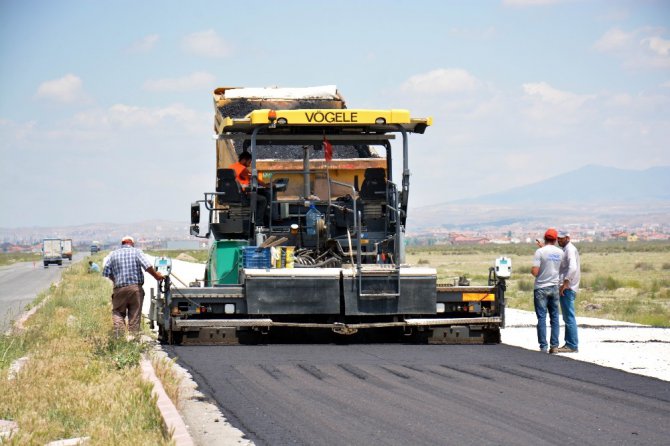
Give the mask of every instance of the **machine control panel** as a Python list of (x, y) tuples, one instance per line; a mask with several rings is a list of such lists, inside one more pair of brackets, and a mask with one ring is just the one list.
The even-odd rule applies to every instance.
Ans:
[(164, 276), (168, 276), (170, 274), (172, 266), (171, 258), (162, 256), (160, 257), (156, 257), (154, 261), (154, 269), (160, 273)]
[(502, 256), (504, 257), (497, 258), (495, 262), (495, 273), (497, 277), (505, 279), (510, 278), (512, 269), (512, 262), (510, 258)]

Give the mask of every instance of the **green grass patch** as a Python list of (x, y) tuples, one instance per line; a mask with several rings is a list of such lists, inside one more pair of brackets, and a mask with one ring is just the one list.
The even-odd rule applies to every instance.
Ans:
[[(576, 306), (578, 316), (589, 316), (662, 326), (670, 326), (670, 279), (667, 272), (670, 268), (670, 241), (656, 242), (637, 242), (575, 243), (580, 252), (582, 278)], [(536, 248), (533, 244), (520, 245), (487, 245), (465, 246), (434, 245), (429, 247), (407, 247), (407, 263), (416, 264), (420, 258), (434, 266), (438, 265), (438, 280), (451, 283), (454, 277), (466, 275), (471, 278), (473, 285), (486, 285), (486, 274), (496, 258), (504, 255), (512, 259), (513, 271), (506, 294), (508, 307), (533, 311), (533, 291), (534, 279), (531, 275), (532, 258)], [(587, 307), (586, 303), (594, 304)]]
[(596, 291), (601, 291), (606, 290), (610, 291), (618, 289), (623, 287), (623, 283), (619, 280), (610, 276), (597, 276), (592, 279), (588, 281), (584, 280), (581, 285), (585, 288), (590, 288)]
[[(151, 385), (143, 381), (138, 364), (143, 347), (140, 343), (112, 338), (111, 301), (111, 283), (97, 274), (87, 274), (87, 262), (80, 262), (63, 271), (63, 277), (59, 286), (51, 290), (45, 303), (27, 323), (25, 331), (19, 335), (0, 338), (0, 381), (4, 391), (0, 393), (0, 419), (16, 421), (20, 429), (12, 438), (11, 444), (43, 444), (60, 439), (87, 436), (91, 438), (91, 444), (102, 445), (134, 444), (143, 445), (166, 445), (171, 443), (163, 431), (160, 415), (151, 392)], [(7, 370), (12, 360), (28, 354), (29, 359), (15, 378), (9, 382)]]
[(42, 262), (42, 257), (40, 253), (0, 253), (0, 266), (4, 266), (9, 265), (20, 262)]

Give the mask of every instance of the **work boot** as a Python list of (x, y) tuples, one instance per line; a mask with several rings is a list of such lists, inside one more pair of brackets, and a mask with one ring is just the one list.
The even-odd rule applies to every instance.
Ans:
[(568, 345), (564, 345), (560, 347), (557, 350), (558, 353), (578, 353), (578, 349), (577, 348), (573, 349), (567, 346)]
[(549, 350), (549, 354), (554, 354), (558, 352), (559, 351), (559, 347), (557, 346), (551, 346)]

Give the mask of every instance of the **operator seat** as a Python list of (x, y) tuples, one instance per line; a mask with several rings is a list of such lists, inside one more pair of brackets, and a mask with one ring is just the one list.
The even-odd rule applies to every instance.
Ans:
[(386, 185), (385, 170), (382, 168), (366, 168), (362, 185), (361, 184), (360, 196), (362, 200), (386, 200)]
[(241, 203), (242, 199), (242, 194), (240, 186), (236, 179), (235, 171), (232, 169), (217, 169), (217, 173), (216, 177), (217, 181), (216, 188), (216, 192), (219, 193), (218, 198), (220, 203)]
[(363, 217), (367, 226), (369, 231), (383, 231), (385, 228), (385, 212), (387, 204), (387, 187), (385, 173), (385, 169), (381, 168), (367, 168), (364, 174), (364, 178), (359, 195), (363, 205)]
[(210, 227), (216, 239), (225, 238), (245, 238), (249, 232), (250, 224), (250, 217), (251, 213), (248, 199), (244, 194), (236, 178), (234, 169), (217, 169), (216, 182), (216, 193), (217, 191), (215, 212)]

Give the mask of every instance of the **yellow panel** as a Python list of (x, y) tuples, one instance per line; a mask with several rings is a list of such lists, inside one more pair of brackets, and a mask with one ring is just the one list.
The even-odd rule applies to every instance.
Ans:
[(463, 297), (462, 300), (465, 301), (471, 302), (472, 301), (494, 301), (496, 296), (492, 293), (463, 293)]
[[(398, 109), (390, 110), (341, 109), (326, 109), (322, 110), (314, 109), (299, 109), (295, 110), (276, 110), (276, 119), (285, 118), (289, 125), (374, 125), (377, 118), (384, 118), (387, 124), (410, 124), (410, 114), (408, 110), (402, 110)], [(268, 115), (269, 109), (252, 111), (248, 116), (252, 124), (260, 124), (269, 123)]]

